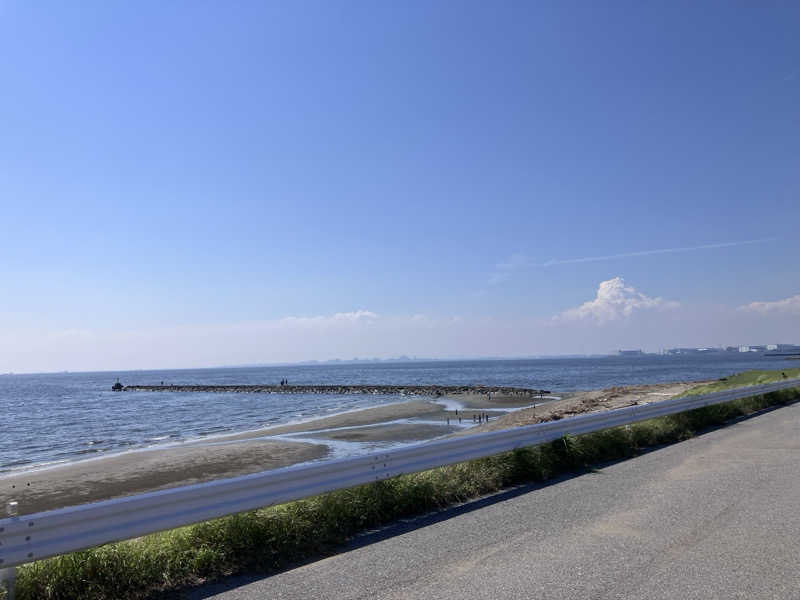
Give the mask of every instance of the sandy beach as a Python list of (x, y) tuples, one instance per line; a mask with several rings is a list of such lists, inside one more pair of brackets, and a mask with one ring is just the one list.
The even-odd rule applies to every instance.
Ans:
[[(336, 415), (304, 422), (190, 441), (167, 448), (146, 449), (0, 477), (0, 503), (17, 500), (20, 515), (122, 496), (263, 471), (324, 458), (333, 455), (328, 443), (340, 443), (381, 444), (416, 442), (452, 435), (459, 435), (506, 428), (567, 417), (579, 413), (616, 408), (636, 403), (657, 401), (685, 391), (697, 383), (677, 383), (620, 387), (574, 394), (560, 400), (541, 399), (531, 408), (531, 399), (497, 394), (460, 394), (439, 399), (439, 403), (426, 399), (406, 401)], [(490, 416), (490, 421), (481, 425), (472, 425), (479, 414)]]
[(462, 432), (466, 434), (504, 429), (565, 418), (589, 412), (595, 412), (620, 408), (637, 404), (644, 404), (666, 399), (680, 394), (694, 387), (707, 383), (707, 381), (681, 382), (661, 384), (617, 386), (601, 390), (584, 391), (566, 395), (560, 400), (548, 402), (507, 414), (496, 420)]
[(0, 503), (4, 507), (9, 500), (17, 500), (20, 515), (139, 493), (268, 470), (325, 457), (328, 452), (327, 446), (306, 443), (256, 440), (249, 442), (219, 445), (189, 446), (137, 451), (67, 464), (32, 472), (25, 472), (0, 478)]

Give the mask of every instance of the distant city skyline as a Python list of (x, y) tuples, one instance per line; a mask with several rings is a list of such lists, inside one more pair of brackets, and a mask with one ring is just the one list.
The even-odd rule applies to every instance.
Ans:
[(800, 5), (622, 1), (603, 4), (559, 2), (354, 2), (118, 3), (0, 3), (0, 71), (6, 92), (0, 96), (0, 372), (168, 368), (323, 360), (346, 356), (526, 356), (548, 354), (606, 354), (622, 349), (736, 344), (743, 340), (800, 340), (800, 119)]

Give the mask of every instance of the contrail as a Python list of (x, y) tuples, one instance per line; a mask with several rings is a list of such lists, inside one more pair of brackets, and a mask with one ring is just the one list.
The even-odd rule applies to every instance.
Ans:
[(592, 262), (610, 260), (633, 257), (660, 254), (686, 252), (690, 251), (722, 248), (770, 242), (775, 241), (780, 238), (763, 238), (758, 239), (733, 242), (701, 245), (697, 246), (649, 250), (609, 255), (567, 259), (552, 259), (546, 262), (531, 264), (534, 267), (547, 267), (566, 264)]

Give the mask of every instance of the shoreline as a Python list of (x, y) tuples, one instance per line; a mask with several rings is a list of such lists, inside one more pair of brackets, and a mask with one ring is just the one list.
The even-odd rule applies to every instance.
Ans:
[(19, 514), (26, 514), (156, 490), (248, 474), (324, 459), (351, 455), (456, 435), (462, 435), (519, 426), (596, 410), (605, 410), (640, 401), (643, 394), (651, 401), (680, 393), (698, 383), (688, 383), (643, 385), (575, 393), (561, 399), (545, 399), (532, 405), (528, 396), (479, 393), (450, 395), (439, 398), (409, 400), (248, 431), (221, 434), (158, 446), (133, 449), (129, 451), (43, 467), (39, 469), (0, 474), (0, 505), (15, 499), (19, 504)]
[(354, 408), (324, 416), (312, 416), (276, 425), (263, 425), (252, 429), (218, 432), (192, 436), (184, 439), (170, 439), (166, 437), (157, 443), (137, 445), (122, 449), (71, 458), (28, 464), (0, 472), (0, 489), (5, 478), (55, 469), (71, 465), (109, 459), (134, 453), (167, 450), (179, 447), (213, 445), (236, 441), (253, 440), (273, 436), (277, 437), (283, 433), (277, 430), (285, 428), (300, 431), (313, 431), (318, 428), (305, 428), (306, 425), (385, 407), (391, 407), (409, 403), (409, 400), (402, 399), (374, 407)]
[[(156, 490), (248, 474), (344, 455), (350, 455), (406, 443), (416, 443), (450, 434), (456, 430), (454, 413), (432, 399), (402, 401), (281, 425), (178, 441), (103, 455), (95, 455), (81, 460), (45, 465), (37, 468), (0, 474), (0, 506), (13, 500), (18, 502), (19, 514), (27, 514)], [(453, 420), (453, 428), (447, 424), (448, 417)]]

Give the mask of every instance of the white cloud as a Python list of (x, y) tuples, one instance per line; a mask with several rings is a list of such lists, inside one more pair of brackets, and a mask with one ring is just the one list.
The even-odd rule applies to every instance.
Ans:
[(289, 316), (278, 320), (277, 324), (283, 326), (293, 327), (297, 326), (323, 328), (340, 326), (349, 324), (364, 323), (368, 323), (378, 318), (377, 314), (367, 310), (360, 309), (355, 311), (349, 312), (336, 313), (332, 315), (321, 315), (306, 317)]
[(338, 320), (344, 320), (353, 322), (358, 321), (375, 319), (379, 316), (373, 312), (365, 310), (357, 310), (357, 311), (342, 313), (337, 313), (333, 315), (333, 319)]
[(800, 294), (776, 301), (754, 302), (740, 306), (738, 310), (764, 315), (773, 314), (777, 315), (784, 314), (800, 314)]
[(386, 315), (363, 309), (317, 316), (296, 316), (258, 321), (223, 323), (198, 323), (172, 327), (49, 330), (43, 327), (9, 326), (0, 337), (0, 372), (204, 367), (225, 365), (325, 360), (333, 358), (417, 356), (435, 358), (548, 355), (582, 353), (606, 353), (621, 349), (641, 348), (652, 351), (667, 347), (800, 342), (799, 296), (773, 302), (756, 302), (737, 308), (714, 304), (682, 304), (644, 294), (618, 277), (599, 283), (596, 297), (555, 317), (516, 316), (490, 317), (418, 314)]
[(639, 311), (676, 308), (679, 303), (657, 298), (648, 297), (631, 286), (627, 286), (620, 276), (609, 280), (601, 282), (598, 287), (596, 298), (586, 302), (578, 307), (569, 309), (557, 315), (556, 319), (565, 320), (591, 320), (601, 323), (627, 318)]

